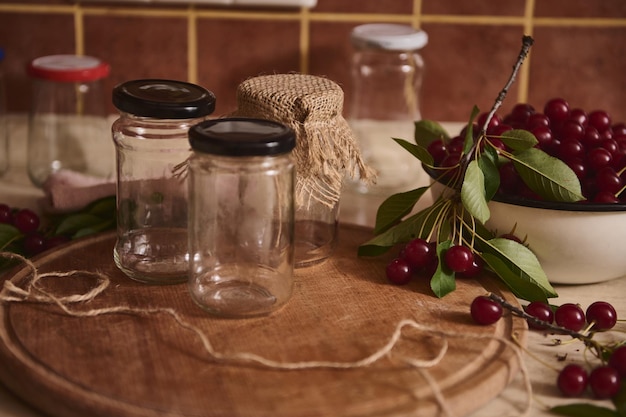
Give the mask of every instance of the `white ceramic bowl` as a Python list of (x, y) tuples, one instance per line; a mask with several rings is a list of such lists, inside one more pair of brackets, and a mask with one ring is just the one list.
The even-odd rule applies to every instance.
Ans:
[[(524, 241), (538, 258), (550, 282), (558, 284), (585, 284), (606, 281), (626, 276), (626, 204), (557, 203), (516, 198), (507, 198), (498, 196), (488, 203), (491, 215), (486, 225), (489, 229), (497, 234), (509, 233), (515, 227), (515, 235)], [(431, 189), (435, 199), (444, 190), (444, 186), (436, 182)]]

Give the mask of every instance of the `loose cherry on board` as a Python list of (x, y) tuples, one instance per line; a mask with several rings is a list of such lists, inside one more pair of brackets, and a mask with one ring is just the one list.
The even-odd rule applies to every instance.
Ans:
[(403, 257), (413, 269), (420, 269), (426, 267), (431, 261), (435, 254), (431, 245), (425, 240), (420, 238), (416, 238), (407, 243), (403, 251)]
[(471, 316), (477, 324), (488, 325), (495, 323), (502, 317), (503, 309), (501, 305), (493, 300), (486, 296), (478, 296), (473, 301), (470, 307)]
[(593, 369), (589, 375), (589, 385), (595, 397), (602, 399), (606, 399), (614, 397), (620, 391), (620, 377), (617, 370), (607, 365), (603, 365)]
[(576, 304), (570, 303), (565, 303), (558, 307), (555, 312), (555, 323), (560, 326), (576, 332), (581, 330), (585, 325), (585, 315), (581, 307)]
[(593, 325), (593, 330), (600, 331), (608, 330), (614, 327), (617, 321), (617, 314), (615, 308), (607, 302), (601, 301), (596, 301), (589, 306), (586, 311), (586, 318), (588, 323)]
[(617, 370), (621, 378), (626, 378), (626, 345), (622, 345), (614, 350), (609, 359), (608, 364), (610, 366)]
[(462, 245), (455, 245), (446, 250), (444, 256), (444, 260), (446, 264), (452, 271), (457, 272), (464, 272), (468, 270), (472, 267), (474, 260), (474, 256), (470, 248)]
[(557, 386), (564, 395), (568, 397), (578, 397), (584, 392), (587, 386), (589, 377), (587, 372), (580, 365), (574, 364), (569, 364), (560, 371), (557, 380)]
[[(543, 302), (539, 301), (533, 301), (524, 308), (525, 312), (534, 317), (540, 320), (551, 325), (554, 319), (554, 314), (552, 310), (549, 305)], [(536, 323), (528, 319), (528, 324), (530, 328), (538, 330), (542, 330), (547, 328), (547, 326)]]
[(386, 268), (386, 275), (389, 281), (394, 284), (399, 285), (403, 285), (408, 283), (411, 279), (412, 275), (412, 271), (410, 266), (407, 261), (401, 258), (396, 258), (389, 263)]

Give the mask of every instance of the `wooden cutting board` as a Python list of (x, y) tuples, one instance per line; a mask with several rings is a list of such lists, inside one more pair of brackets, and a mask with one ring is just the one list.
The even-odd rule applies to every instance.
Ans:
[[(77, 241), (35, 259), (39, 271), (99, 271), (111, 278), (111, 285), (94, 300), (70, 306), (82, 311), (119, 306), (156, 310), (152, 313), (117, 313), (85, 317), (72, 317), (55, 305), (38, 302), (0, 302), (0, 380), (19, 397), (54, 417), (104, 416), (131, 417), (217, 417), (434, 416), (443, 414), (424, 375), (398, 358), (402, 355), (420, 359), (432, 359), (442, 346), (442, 339), (428, 332), (407, 328), (392, 352), (369, 366), (353, 369), (276, 370), (257, 364), (215, 360), (204, 348), (198, 335), (182, 326), (162, 309), (172, 309), (185, 321), (201, 330), (219, 353), (231, 354), (244, 352), (285, 363), (316, 361), (355, 362), (371, 355), (388, 343), (398, 323), (405, 318), (445, 331), (511, 338), (514, 333), (525, 343), (525, 321), (507, 314), (494, 326), (476, 326), (469, 317), (469, 306), (474, 297), (491, 290), (517, 305), (515, 298), (487, 276), (478, 280), (457, 280), (457, 290), (440, 300), (432, 295), (427, 280), (417, 280), (403, 287), (387, 284), (383, 270), (388, 258), (356, 258), (357, 246), (371, 238), (371, 230), (362, 227), (341, 225), (337, 251), (326, 263), (297, 271), (294, 296), (284, 308), (268, 317), (249, 319), (222, 319), (209, 316), (191, 301), (185, 285), (149, 286), (131, 281), (115, 268), (112, 257), (114, 234), (103, 234)], [(449, 349), (441, 361), (426, 371), (438, 386), (449, 408), (457, 415), (464, 415), (479, 408), (499, 393), (519, 369), (513, 350), (492, 339), (448, 337)], [(80, 274), (70, 277), (42, 278), (42, 286), (60, 296), (86, 292), (96, 284), (96, 279)], [(19, 267), (3, 278), (22, 284), (29, 278), (29, 268)]]

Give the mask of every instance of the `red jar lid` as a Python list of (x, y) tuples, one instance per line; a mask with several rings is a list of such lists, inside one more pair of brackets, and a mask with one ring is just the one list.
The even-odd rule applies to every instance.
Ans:
[(68, 82), (93, 81), (104, 78), (110, 73), (110, 65), (97, 58), (88, 56), (66, 55), (52, 55), (37, 58), (30, 62), (27, 69), (29, 75), (35, 78), (43, 79), (53, 81)]

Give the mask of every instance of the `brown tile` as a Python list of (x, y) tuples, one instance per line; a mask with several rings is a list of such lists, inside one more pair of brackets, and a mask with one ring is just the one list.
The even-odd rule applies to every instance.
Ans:
[[(105, 83), (105, 91), (109, 91), (117, 84), (131, 79), (150, 78), (160, 78), (181, 80), (186, 81), (188, 76), (187, 49), (187, 22), (185, 18), (177, 17), (99, 15), (87, 15), (84, 20), (85, 30), (85, 54), (96, 56), (110, 63), (112, 69), (110, 76)], [(109, 111), (116, 112), (115, 108), (110, 104)]]
[(540, 17), (570, 17), (591, 18), (595, 17), (618, 18), (626, 18), (626, 1), (622, 0), (542, 0), (535, 2), (535, 10), (534, 15)]
[(299, 37), (300, 30), (298, 21), (215, 19), (202, 18), (198, 20), (198, 83), (215, 93), (217, 100), (215, 115), (222, 115), (233, 111), (236, 107), (236, 88), (242, 81), (253, 76), (276, 73), (296, 72), (300, 71)]
[(9, 4), (22, 5), (26, 4), (51, 5), (67, 5), (72, 3), (67, 0), (0, 0), (0, 4)]
[(596, 109), (603, 109), (609, 112), (615, 121), (626, 121), (626, 57), (625, 50), (626, 28), (579, 28), (575, 27), (561, 28), (549, 28), (536, 28), (534, 35), (535, 41), (532, 52), (529, 91), (529, 103), (541, 108), (548, 99), (557, 96), (563, 97), (574, 107), (579, 107), (589, 111)]
[(30, 107), (30, 81), (25, 71), (26, 65), (36, 57), (53, 54), (71, 54), (75, 53), (74, 32), (74, 24), (72, 15), (67, 14), (17, 13), (0, 12), (0, 44), (5, 50), (5, 58), (3, 65), (6, 79), (8, 106), (9, 112), (26, 112)]
[(498, 0), (476, 1), (442, 0), (423, 0), (422, 7), (422, 14), (462, 15), (506, 16), (524, 16), (525, 0), (510, 0), (504, 1)]
[[(423, 28), (429, 35), (429, 44), (422, 50), (426, 68), (422, 93), (422, 116), (427, 119), (446, 121), (463, 121), (467, 120), (474, 105), (478, 106), (483, 112), (489, 110), (498, 94), (507, 81), (520, 49), (523, 29), (516, 26), (497, 26), (438, 24), (425, 24)], [(518, 83), (515, 82), (503, 107), (505, 112), (517, 102)]]
[(413, 2), (408, 0), (368, 0), (348, 1), (326, 0), (318, 0), (316, 7), (312, 9), (312, 12), (322, 12), (327, 13), (331, 12), (340, 13), (373, 13), (396, 14), (413, 14)]
[(320, 76), (325, 76), (339, 84), (343, 89), (345, 94), (344, 107), (344, 113), (348, 114), (350, 106), (351, 90), (351, 77), (350, 72), (352, 48), (349, 39), (350, 33), (353, 27), (360, 23), (330, 22), (312, 22), (310, 28), (309, 67), (309, 73)]

